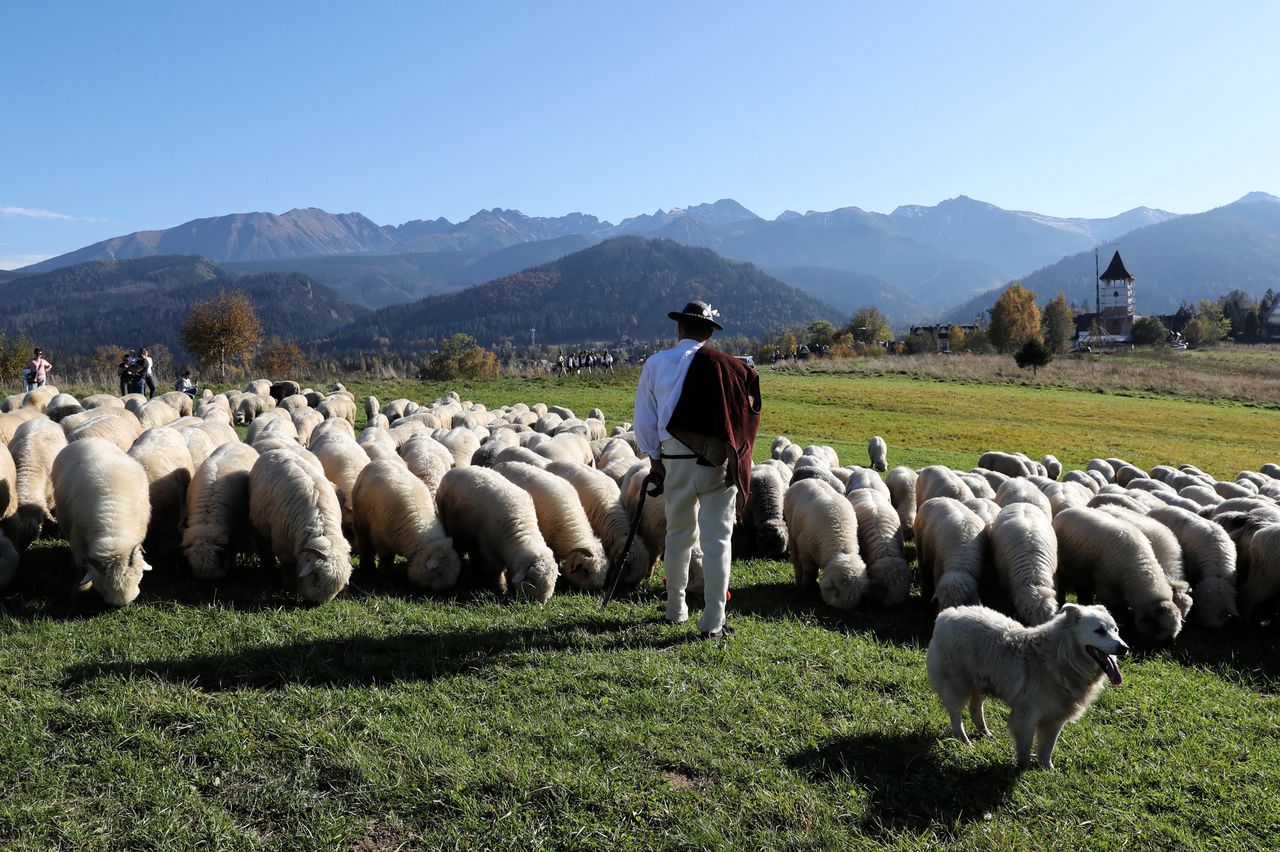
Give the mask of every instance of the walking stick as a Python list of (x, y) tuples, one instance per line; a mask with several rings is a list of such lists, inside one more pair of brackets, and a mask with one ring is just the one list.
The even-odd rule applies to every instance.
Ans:
[(624, 547), (618, 559), (610, 566), (606, 575), (602, 600), (602, 609), (606, 607), (614, 597), (625, 563), (633, 544), (642, 515), (643, 509), (649, 486), (657, 483), (655, 475), (651, 471), (642, 482), (640, 495)]

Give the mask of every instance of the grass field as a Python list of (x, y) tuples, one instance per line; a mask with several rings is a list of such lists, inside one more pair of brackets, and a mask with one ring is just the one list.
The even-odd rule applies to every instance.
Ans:
[[(945, 844), (976, 848), (1275, 848), (1280, 839), (1280, 644), (1271, 630), (1187, 631), (1173, 648), (1141, 652), (1123, 663), (1126, 679), (1062, 736), (1054, 772), (1017, 772), (1001, 708), (991, 713), (994, 736), (970, 752), (943, 736), (947, 722), (923, 675), (930, 620), (918, 597), (899, 610), (837, 613), (795, 593), (789, 564), (736, 563), (730, 616), (738, 633), (724, 646), (699, 642), (693, 628), (659, 625), (660, 581), (603, 612), (596, 599), (568, 593), (539, 608), (476, 595), (437, 599), (415, 594), (394, 579), (357, 569), (351, 590), (324, 608), (307, 608), (251, 575), (216, 588), (197, 585), (172, 566), (157, 566), (136, 605), (110, 612), (65, 592), (75, 578), (60, 542), (41, 542), (0, 604), (0, 846), (7, 848), (303, 849), (460, 848), (925, 848)], [(888, 439), (892, 463), (970, 465), (988, 447), (1052, 453), (1074, 466), (1096, 455), (1122, 455), (1139, 464), (1192, 461), (1222, 477), (1280, 457), (1276, 412), (1259, 407), (895, 376), (773, 374), (766, 371), (762, 456), (774, 434), (835, 445), (847, 462), (862, 462), (871, 433)], [(464, 396), (493, 405), (520, 399), (602, 408), (611, 421), (626, 418), (634, 377), (513, 380), (457, 388)], [(347, 383), (357, 395), (436, 397), (443, 386)]]

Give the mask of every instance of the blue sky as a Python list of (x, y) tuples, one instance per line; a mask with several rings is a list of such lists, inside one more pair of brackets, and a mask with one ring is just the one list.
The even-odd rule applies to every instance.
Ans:
[(965, 194), (1006, 207), (1059, 215), (1107, 216), (1141, 204), (1187, 213), (1218, 206), (1255, 189), (1280, 193), (1280, 67), (1273, 41), (1280, 28), (1280, 3), (948, 3), (556, 2), (502, 3), (72, 2), (9, 0), (0, 14), (0, 268), (17, 266), (115, 235), (230, 212), (316, 206), (335, 212), (360, 211), (381, 224), (441, 216), (464, 218), (482, 207), (514, 207), (534, 216), (586, 211), (614, 221), (641, 212), (733, 197), (762, 215), (854, 205), (878, 211)]

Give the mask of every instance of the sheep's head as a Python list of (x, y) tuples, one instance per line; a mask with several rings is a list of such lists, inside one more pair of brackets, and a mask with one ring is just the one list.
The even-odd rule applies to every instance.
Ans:
[(297, 562), (297, 588), (300, 595), (312, 603), (324, 603), (332, 599), (347, 585), (351, 572), (349, 548), (337, 546), (326, 537), (312, 538), (300, 551)]
[(548, 549), (545, 553), (532, 558), (525, 564), (511, 572), (508, 587), (513, 593), (524, 599), (544, 603), (549, 600), (553, 592), (559, 573), (554, 557)]
[(25, 503), (18, 506), (16, 513), (5, 524), (7, 535), (20, 550), (25, 550), (39, 537), (43, 526), (49, 519), (47, 511), (44, 507), (29, 503)]
[(1135, 628), (1144, 639), (1153, 643), (1165, 643), (1173, 641), (1182, 629), (1182, 617), (1180, 609), (1172, 600), (1161, 600), (1141, 608), (1134, 613)]
[(1232, 619), (1240, 617), (1236, 599), (1236, 586), (1222, 577), (1212, 577), (1200, 582), (1196, 588), (1196, 603), (1193, 615), (1194, 619), (1198, 624), (1213, 629), (1221, 629)]
[(564, 561), (563, 573), (567, 581), (576, 588), (590, 590), (602, 589), (607, 568), (603, 556), (585, 548), (575, 548), (568, 553)]
[(906, 561), (898, 557), (885, 557), (869, 565), (868, 572), (870, 583), (868, 594), (875, 603), (882, 606), (897, 606), (904, 601), (909, 593), (912, 577), (912, 573)]
[(1191, 609), (1193, 601), (1190, 592), (1190, 586), (1186, 581), (1180, 580), (1171, 580), (1170, 584), (1172, 591), (1173, 601), (1178, 608), (1184, 620)]
[(842, 554), (833, 558), (822, 567), (819, 588), (822, 599), (830, 606), (841, 609), (850, 609), (857, 605), (867, 591), (869, 580), (865, 568), (857, 557), (850, 554)]
[(129, 553), (100, 559), (86, 559), (83, 564), (86, 573), (81, 583), (90, 583), (106, 602), (115, 606), (124, 606), (136, 599), (140, 590), (140, 582), (144, 572), (151, 570), (151, 566), (145, 562), (142, 545), (137, 545)]
[(933, 599), (939, 610), (968, 605), (975, 605), (979, 603), (978, 587), (975, 579), (970, 575), (962, 571), (951, 571), (944, 574), (936, 585)]
[(461, 571), (461, 559), (453, 547), (452, 539), (448, 537), (431, 541), (409, 560), (407, 571), (409, 577), (412, 582), (433, 592), (444, 591), (451, 588), (456, 584)]
[(780, 520), (770, 520), (756, 527), (755, 532), (755, 543), (757, 551), (762, 557), (773, 559), (782, 559), (787, 556), (789, 544), (789, 536), (787, 528), (784, 522)]

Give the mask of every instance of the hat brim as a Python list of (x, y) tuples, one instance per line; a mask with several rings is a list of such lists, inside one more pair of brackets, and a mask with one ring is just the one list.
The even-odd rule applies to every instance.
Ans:
[(682, 319), (691, 320), (703, 323), (709, 325), (716, 330), (724, 330), (723, 326), (715, 320), (699, 315), (680, 312), (669, 312), (668, 317), (670, 319), (678, 321)]

